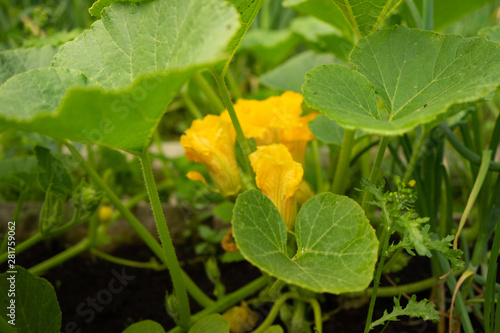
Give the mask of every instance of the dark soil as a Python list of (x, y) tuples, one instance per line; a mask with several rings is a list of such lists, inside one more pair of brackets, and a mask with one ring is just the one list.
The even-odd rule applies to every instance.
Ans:
[[(131, 324), (146, 319), (157, 321), (167, 330), (175, 326), (173, 320), (166, 314), (165, 303), (165, 290), (172, 290), (170, 278), (167, 271), (158, 271), (121, 266), (92, 256), (87, 253), (73, 259), (47, 272), (44, 276), (55, 288), (62, 312), (62, 333), (118, 333)], [(324, 333), (354, 333), (363, 331), (368, 307), (368, 298), (351, 302), (334, 295), (326, 294), (321, 304), (323, 312), (327, 313), (337, 309), (336, 313), (324, 324)], [(260, 275), (259, 270), (246, 262), (221, 265), (222, 279), (229, 293), (236, 290)], [(206, 277), (203, 262), (192, 253), (192, 247), (187, 243), (176, 248), (181, 261), (191, 263), (183, 267), (202, 290), (211, 295), (213, 287)], [(24, 253), (18, 254), (16, 261), (25, 267), (29, 267), (64, 250), (63, 246), (55, 240), (47, 243), (41, 243)], [(399, 285), (431, 277), (430, 264), (428, 258), (414, 258), (407, 268), (392, 277)], [(436, 326), (432, 323), (403, 317), (402, 321), (390, 323), (385, 333), (411, 333), (436, 332)], [(111, 253), (115, 256), (132, 260), (147, 262), (153, 256), (146, 245), (122, 245)], [(393, 300), (389, 298), (378, 298), (373, 319), (379, 318), (385, 309), (392, 310)], [(121, 291), (109, 294), (110, 283), (118, 275), (125, 276), (122, 289), (116, 281), (111, 287)], [(267, 303), (259, 310), (261, 318), (271, 309), (272, 303)], [(430, 298), (430, 290), (417, 295), (417, 299)], [(191, 308), (193, 313), (202, 309), (192, 301)], [(382, 285), (390, 285), (387, 279), (382, 278)], [(372, 332), (382, 332), (381, 326)], [(5, 271), (4, 265), (0, 265), (0, 270)], [(405, 304), (404, 297), (400, 303)], [(346, 309), (339, 310), (339, 306)]]

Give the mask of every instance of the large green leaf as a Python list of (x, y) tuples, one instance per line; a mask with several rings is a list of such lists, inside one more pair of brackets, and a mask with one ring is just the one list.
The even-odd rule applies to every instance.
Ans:
[(158, 323), (154, 321), (150, 320), (143, 320), (145, 321), (138, 322), (133, 324), (125, 329), (122, 333), (165, 333), (165, 331), (162, 326)]
[(230, 324), (224, 317), (219, 314), (213, 314), (206, 316), (197, 321), (189, 331), (189, 333), (229, 333), (230, 328)]
[(332, 0), (337, 4), (354, 33), (359, 38), (360, 38), (376, 31), (381, 27), (384, 21), (401, 2), (401, 0)]
[(260, 82), (268, 87), (279, 90), (301, 92), (301, 87), (305, 80), (305, 76), (306, 72), (315, 67), (324, 64), (340, 62), (331, 54), (326, 53), (322, 54), (317, 54), (312, 51), (305, 51), (291, 58), (260, 77)]
[[(8, 322), (15, 318), (15, 329), (19, 332), (39, 333), (56, 332), (60, 332), (62, 316), (54, 289), (51, 284), (44, 279), (33, 275), (23, 268), (16, 265), (8, 271), (0, 275), (0, 306), (2, 309), (0, 316), (4, 318)], [(7, 308), (11, 305), (11, 300), (15, 300), (14, 305), (15, 309), (13, 318), (8, 316), (13, 311)], [(15, 296), (11, 297), (8, 294), (14, 292)], [(18, 273), (8, 273), (15, 270)]]
[(89, 10), (89, 13), (93, 16), (100, 18), (101, 16), (101, 12), (104, 8), (109, 6), (113, 3), (118, 2), (141, 2), (146, 0), (99, 0), (95, 2), (94, 2), (92, 6)]
[(262, 270), (286, 282), (318, 292), (340, 293), (361, 290), (367, 287), (372, 279), (373, 271), (377, 256), (378, 241), (374, 231), (359, 205), (350, 198), (329, 193), (322, 193), (312, 198), (303, 205), (297, 217), (295, 229), (298, 250), (296, 255), (290, 259), (287, 254), (287, 230), (284, 222), (277, 209), (270, 200), (259, 191), (251, 190), (240, 195), (237, 200), (234, 212), (233, 231), (237, 245), (245, 258)]
[(299, 42), (299, 38), (289, 29), (271, 30), (253, 29), (247, 33), (240, 46), (237, 52), (249, 52), (272, 66), (276, 65), (283, 61), (292, 51), (296, 47)]
[(88, 143), (94, 143), (133, 152), (141, 151), (148, 143), (156, 126), (172, 98), (191, 74), (201, 68), (214, 64), (227, 57), (225, 48), (239, 26), (238, 15), (231, 5), (219, 0), (195, 1), (158, 0), (153, 2), (131, 3), (114, 3), (102, 11), (102, 20), (95, 22), (92, 27), (73, 41), (62, 46), (54, 58), (53, 67), (30, 71), (13, 77), (0, 88), (0, 100), (7, 100), (11, 103), (2, 103), (0, 114), (0, 126), (7, 124), (55, 137)]
[(319, 19), (337, 28), (349, 39), (352, 33), (348, 23), (345, 19), (342, 13), (332, 0), (285, 0), (283, 3), (284, 6), (289, 7), (306, 14)]
[(57, 47), (51, 46), (46, 46), (42, 47), (35, 47), (29, 48), (8, 50), (0, 52), (0, 85), (4, 83), (7, 79), (16, 74), (22, 73), (31, 69), (42, 67), (48, 67), (57, 51)]
[[(345, 128), (358, 128), (370, 133), (385, 135), (398, 135), (406, 132), (418, 125), (427, 123), (444, 113), (454, 104), (474, 101), (487, 96), (491, 92), (500, 84), (500, 44), (489, 41), (483, 37), (466, 38), (455, 35), (443, 35), (400, 26), (380, 31), (360, 40), (351, 54), (351, 63), (357, 67), (358, 71), (337, 65), (326, 65), (315, 68), (306, 74), (306, 82), (303, 87), (305, 100), (308, 105), (325, 112)], [(378, 110), (378, 98), (383, 100), (388, 112)]]

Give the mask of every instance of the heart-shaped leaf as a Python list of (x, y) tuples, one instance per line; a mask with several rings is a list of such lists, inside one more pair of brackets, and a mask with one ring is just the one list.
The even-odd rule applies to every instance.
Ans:
[(239, 26), (238, 14), (232, 6), (223, 1), (213, 0), (202, 1), (192, 0), (159, 0), (137, 3), (114, 3), (102, 11), (102, 20), (96, 21), (91, 28), (72, 41), (62, 46), (54, 58), (52, 67), (31, 71), (12, 77), (0, 89), (0, 100), (7, 100), (11, 103), (2, 103), (0, 114), (0, 126), (7, 124), (54, 137), (89, 143), (94, 143), (137, 153), (148, 145), (153, 132), (168, 104), (181, 86), (193, 72), (227, 58), (226, 47)]
[(154, 321), (150, 320), (145, 320), (133, 324), (125, 329), (122, 333), (165, 333), (165, 331), (162, 326), (158, 323)]
[[(60, 332), (62, 317), (56, 294), (51, 284), (45, 279), (35, 276), (20, 266), (19, 265), (0, 275), (0, 305), (2, 309), (1, 316), (14, 327), (17, 332), (43, 333), (52, 332)], [(17, 273), (10, 273), (13, 271)]]
[(305, 203), (298, 214), (295, 229), (298, 250), (296, 255), (290, 259), (287, 254), (287, 231), (284, 221), (270, 199), (257, 190), (250, 190), (240, 195), (237, 200), (234, 212), (233, 231), (237, 245), (245, 258), (262, 270), (286, 282), (318, 292), (341, 293), (362, 290), (367, 287), (372, 279), (374, 267), (377, 257), (378, 242), (374, 231), (359, 205), (350, 198), (329, 193), (323, 193), (315, 196)]
[[(418, 125), (427, 123), (444, 113), (454, 104), (475, 101), (486, 96), (500, 85), (500, 44), (489, 41), (483, 37), (466, 38), (456, 35), (443, 35), (400, 26), (380, 31), (360, 40), (350, 55), (351, 61), (358, 69), (357, 71), (338, 65), (326, 65), (315, 68), (307, 73), (303, 90), (306, 104), (325, 112), (343, 127), (353, 129), (358, 128), (370, 133), (385, 135), (397, 135), (407, 132)], [(379, 111), (378, 98), (383, 100), (389, 112)]]
[(228, 333), (230, 329), (230, 324), (222, 315), (218, 314), (213, 314), (206, 316), (197, 321), (189, 331), (189, 333)]
[(369, 1), (363, 0), (333, 0), (340, 9), (355, 35), (360, 38), (376, 31), (397, 6), (401, 3), (401, 0), (373, 0)]
[(332, 0), (286, 0), (282, 3), (285, 7), (289, 7), (293, 9), (313, 17), (315, 17), (337, 28), (348, 38), (352, 38), (348, 36), (352, 34), (351, 30), (340, 9), (336, 6)]

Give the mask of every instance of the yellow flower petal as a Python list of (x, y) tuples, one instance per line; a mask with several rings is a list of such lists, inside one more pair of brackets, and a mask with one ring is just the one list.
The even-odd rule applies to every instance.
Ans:
[(289, 230), (294, 224), (297, 211), (295, 196), (303, 177), (303, 169), (300, 163), (294, 161), (286, 146), (279, 144), (273, 144), (265, 146), (259, 146), (256, 151), (249, 156), (252, 167), (256, 174), (256, 180), (257, 186), (266, 196), (270, 198), (281, 214)]
[(241, 189), (239, 173), (234, 151), (235, 137), (235, 132), (230, 123), (218, 116), (209, 115), (201, 120), (195, 120), (190, 127), (181, 138), (181, 143), (184, 148), (186, 157), (190, 160), (201, 163), (206, 167), (212, 180), (222, 195), (227, 196), (236, 195)]
[[(244, 133), (246, 137), (254, 138), (258, 145), (268, 145), (274, 143), (280, 143), (280, 138), (281, 132), (285, 129), (295, 127), (300, 120), (300, 116), (302, 112), (301, 105), (303, 101), (302, 95), (294, 92), (288, 91), (279, 96), (274, 96), (262, 101), (240, 99), (235, 103), (234, 107)], [(230, 119), (226, 110), (221, 116), (225, 119)]]
[(208, 183), (206, 182), (205, 177), (199, 172), (195, 171), (191, 171), (186, 174), (186, 176), (187, 178), (194, 181), (199, 181), (203, 183), (204, 185), (208, 187)]
[(280, 142), (284, 144), (289, 150), (294, 160), (302, 164), (303, 167), (305, 167), (305, 154), (307, 145), (309, 141), (314, 140), (314, 137), (308, 126), (309, 121), (313, 120), (319, 113), (312, 113), (302, 117), (300, 117), (293, 127), (285, 128), (281, 133), (280, 138)]

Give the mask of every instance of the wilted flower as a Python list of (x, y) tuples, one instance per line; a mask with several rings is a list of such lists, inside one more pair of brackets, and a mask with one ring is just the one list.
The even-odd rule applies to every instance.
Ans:
[(297, 206), (295, 196), (303, 177), (303, 169), (300, 163), (294, 161), (288, 149), (282, 144), (274, 144), (265, 146), (259, 146), (256, 151), (249, 156), (252, 167), (256, 174), (256, 182), (257, 186), (275, 205), (283, 218), (288, 229), (292, 228), (294, 224), (297, 212)]
[[(201, 163), (206, 167), (213, 182), (223, 196), (230, 196), (235, 195), (241, 190), (240, 177), (234, 151), (235, 143), (235, 133), (230, 122), (226, 121), (219, 116), (209, 115), (201, 120), (195, 120), (190, 127), (181, 138), (181, 143), (184, 148), (186, 156), (189, 160)], [(192, 173), (187, 176), (201, 181), (205, 180), (201, 174)]]

